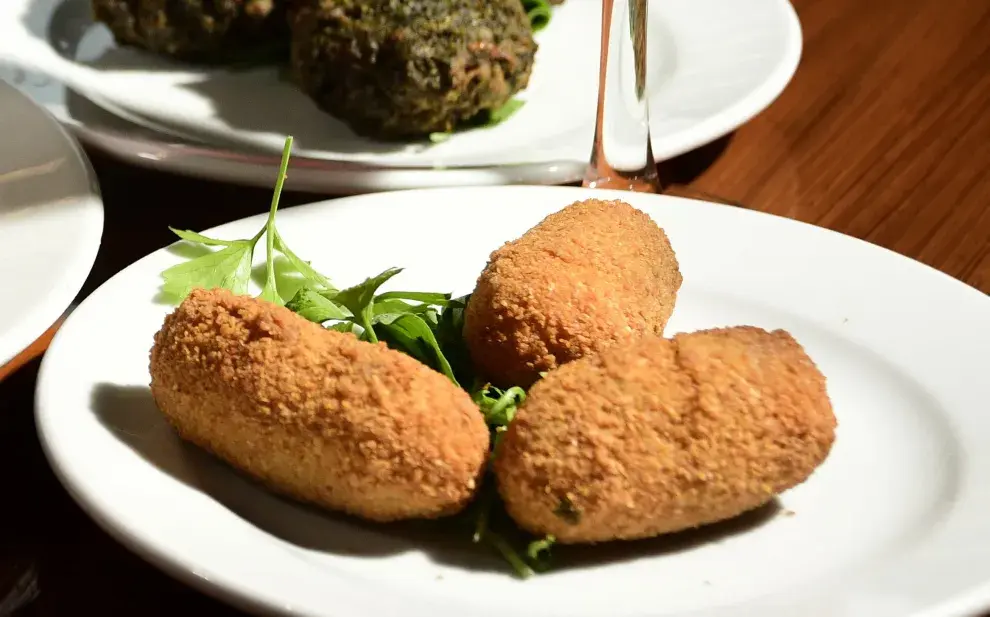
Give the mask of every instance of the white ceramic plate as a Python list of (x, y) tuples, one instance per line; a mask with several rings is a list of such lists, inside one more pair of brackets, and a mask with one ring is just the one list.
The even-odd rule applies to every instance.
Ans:
[[(157, 251), (115, 276), (77, 308), (57, 335), (40, 370), (37, 403), (37, 426), (52, 465), (72, 495), (110, 533), (164, 570), (201, 589), (258, 612), (328, 617), (656, 617), (673, 614), (700, 617), (951, 617), (985, 606), (990, 598), (990, 427), (987, 351), (990, 347), (990, 298), (952, 278), (884, 249), (830, 231), (743, 209), (667, 197), (555, 187), (502, 187), (405, 192), (364, 196), (284, 210), (278, 220), (283, 235), (296, 252), (344, 286), (395, 265), (408, 268), (392, 281), (399, 288), (469, 292), (491, 249), (525, 231), (550, 212), (589, 195), (624, 198), (645, 211), (667, 230), (681, 263), (684, 283), (668, 333), (737, 324), (789, 329), (826, 374), (839, 423), (837, 443), (825, 464), (806, 483), (782, 496), (782, 508), (794, 516), (757, 517), (686, 537), (589, 549), (545, 575), (523, 582), (510, 576), (499, 560), (472, 552), (464, 540), (409, 536), (317, 512), (272, 496), (179, 440), (158, 414), (148, 390), (148, 349), (169, 308), (155, 303), (160, 271), (180, 260), (170, 250)], [(218, 227), (210, 234), (224, 238), (248, 237), (263, 224), (261, 216)]]
[(53, 118), (28, 98), (7, 84), (0, 83), (0, 196), (0, 279), (4, 282), (0, 296), (0, 367), (8, 362), (40, 336), (61, 316), (85, 282), (99, 249), (103, 226), (103, 209), (95, 179), (84, 154)]
[[(601, 4), (596, 0), (571, 0), (559, 9), (548, 29), (538, 35), (541, 46), (533, 79), (523, 97), (528, 103), (513, 119), (495, 128), (468, 132), (437, 145), (388, 146), (355, 136), (339, 122), (322, 113), (296, 89), (278, 80), (274, 69), (232, 72), (195, 70), (114, 46), (108, 31), (90, 20), (87, 0), (10, 0), (0, 4), (0, 58), (33, 72), (46, 73), (128, 120), (188, 140), (268, 154), (279, 154), (285, 133), (297, 136), (300, 158), (362, 165), (365, 173), (383, 176), (398, 168), (465, 168), (478, 171), (456, 182), (515, 182), (518, 170), (499, 176), (489, 170), (506, 166), (527, 166), (550, 181), (578, 180), (589, 155), (593, 126)], [(650, 67), (654, 153), (661, 158), (677, 155), (726, 134), (769, 105), (789, 81), (800, 57), (801, 35), (797, 18), (788, 0), (665, 0), (652, 3)], [(404, 186), (425, 186), (434, 179), (409, 176)]]

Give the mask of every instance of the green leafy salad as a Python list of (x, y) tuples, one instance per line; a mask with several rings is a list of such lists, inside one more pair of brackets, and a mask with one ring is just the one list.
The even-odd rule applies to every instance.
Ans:
[[(447, 293), (378, 290), (403, 269), (391, 268), (342, 291), (289, 248), (276, 227), (276, 213), (287, 170), (293, 141), (291, 136), (286, 139), (268, 217), (263, 227), (252, 238), (233, 240), (211, 238), (192, 231), (169, 228), (184, 241), (215, 249), (162, 271), (164, 295), (177, 304), (195, 288), (224, 288), (238, 294), (248, 294), (255, 249), (263, 237), (265, 242), (266, 268), (260, 299), (283, 305), (303, 318), (369, 342), (384, 342), (388, 347), (407, 354), (439, 372), (470, 394), (491, 429), (493, 449), (527, 395), (519, 386), (501, 390), (476, 378), (462, 335), (464, 310), (469, 296), (453, 298)], [(519, 531), (504, 512), (490, 473), (474, 503), (462, 514), (442, 522), (478, 543), (484, 543), (501, 553), (519, 576), (526, 577), (548, 568), (553, 537), (533, 539)], [(290, 297), (285, 282), (286, 274), (292, 274), (296, 289)], [(282, 277), (277, 274), (276, 262), (283, 265)]]

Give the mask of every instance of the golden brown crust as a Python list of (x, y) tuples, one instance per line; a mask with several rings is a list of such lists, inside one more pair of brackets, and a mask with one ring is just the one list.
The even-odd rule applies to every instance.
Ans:
[(151, 352), (151, 390), (158, 406), (182, 436), (288, 496), (377, 521), (440, 516), (457, 512), (472, 498), (487, 456), (490, 433), (470, 397), (439, 374), (406, 355), (310, 323), (283, 307), (221, 290), (195, 290), (165, 321)]
[(477, 370), (496, 384), (527, 386), (538, 378), (539, 373), (628, 339), (648, 334), (661, 334), (672, 313), (682, 279), (674, 252), (664, 232), (644, 213), (623, 202), (589, 199), (569, 206), (549, 216), (518, 239), (493, 252), (465, 311), (465, 338)]
[(495, 461), (496, 476), (507, 510), (520, 526), (538, 534), (551, 533), (564, 543), (643, 538), (723, 520), (765, 504), (776, 495), (804, 481), (826, 459), (834, 439), (836, 422), (821, 374), (796, 341), (786, 332), (737, 327), (678, 335), (672, 340), (649, 336), (559, 368), (534, 386), (500, 445)]

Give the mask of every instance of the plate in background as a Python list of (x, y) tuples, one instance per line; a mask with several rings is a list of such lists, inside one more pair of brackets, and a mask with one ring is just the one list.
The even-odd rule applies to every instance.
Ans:
[(0, 305), (0, 366), (6, 364), (30, 345), (61, 317), (85, 282), (100, 247), (103, 227), (103, 208), (95, 178), (84, 153), (52, 116), (26, 96), (5, 83), (0, 83), (0, 171), (0, 279), (3, 283)]
[[(532, 83), (522, 97), (531, 99), (516, 116), (498, 127), (464, 133), (436, 146), (414, 145), (395, 150), (356, 137), (340, 124), (317, 110), (300, 92), (276, 79), (274, 68), (251, 71), (198, 71), (114, 46), (107, 30), (90, 22), (87, 0), (9, 0), (0, 6), (0, 59), (29, 71), (49, 75), (127, 120), (172, 136), (190, 148), (170, 148), (169, 167), (190, 169), (203, 163), (198, 175), (247, 178), (261, 166), (273, 178), (284, 134), (294, 134), (300, 149), (297, 164), (312, 167), (317, 190), (332, 192), (446, 185), (568, 182), (580, 179), (590, 150), (597, 79), (599, 4), (596, 0), (568, 0), (540, 37), (541, 46)], [(787, 0), (665, 0), (651, 5), (651, 64), (654, 152), (659, 159), (675, 156), (725, 135), (769, 105), (789, 82), (801, 53), (801, 34), (796, 15)], [(133, 144), (122, 144), (119, 139), (103, 139), (105, 145), (133, 151)], [(573, 46), (575, 40), (592, 41), (591, 45)], [(176, 157), (187, 157), (186, 164), (176, 163)], [(432, 169), (430, 174), (407, 168)]]

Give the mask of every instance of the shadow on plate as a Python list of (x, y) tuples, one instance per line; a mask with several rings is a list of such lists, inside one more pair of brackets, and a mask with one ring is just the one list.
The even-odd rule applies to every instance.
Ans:
[[(267, 534), (298, 547), (336, 555), (373, 558), (423, 550), (435, 562), (463, 569), (509, 573), (509, 568), (496, 555), (472, 543), (470, 521), (457, 517), (440, 522), (410, 522), (390, 524), (373, 524), (344, 515), (325, 511), (278, 496), (202, 450), (181, 440), (157, 409), (149, 388), (144, 386), (121, 386), (103, 383), (98, 385), (93, 395), (92, 408), (99, 421), (137, 454), (160, 470), (193, 489), (208, 495), (240, 518)], [(727, 522), (692, 531), (644, 541), (616, 543), (593, 546), (562, 546), (556, 548), (554, 573), (682, 552), (757, 528), (772, 519), (779, 510), (778, 503), (774, 503)]]
[(303, 147), (312, 147), (344, 153), (382, 154), (423, 151), (431, 146), (427, 141), (405, 141), (393, 142), (377, 141), (357, 135), (343, 122), (323, 111), (281, 73), (285, 71), (279, 67), (265, 67), (240, 71), (218, 70), (202, 73), (203, 78), (181, 84), (182, 88), (210, 101), (215, 116), (234, 129), (258, 133), (269, 133), (277, 135), (297, 135)]

